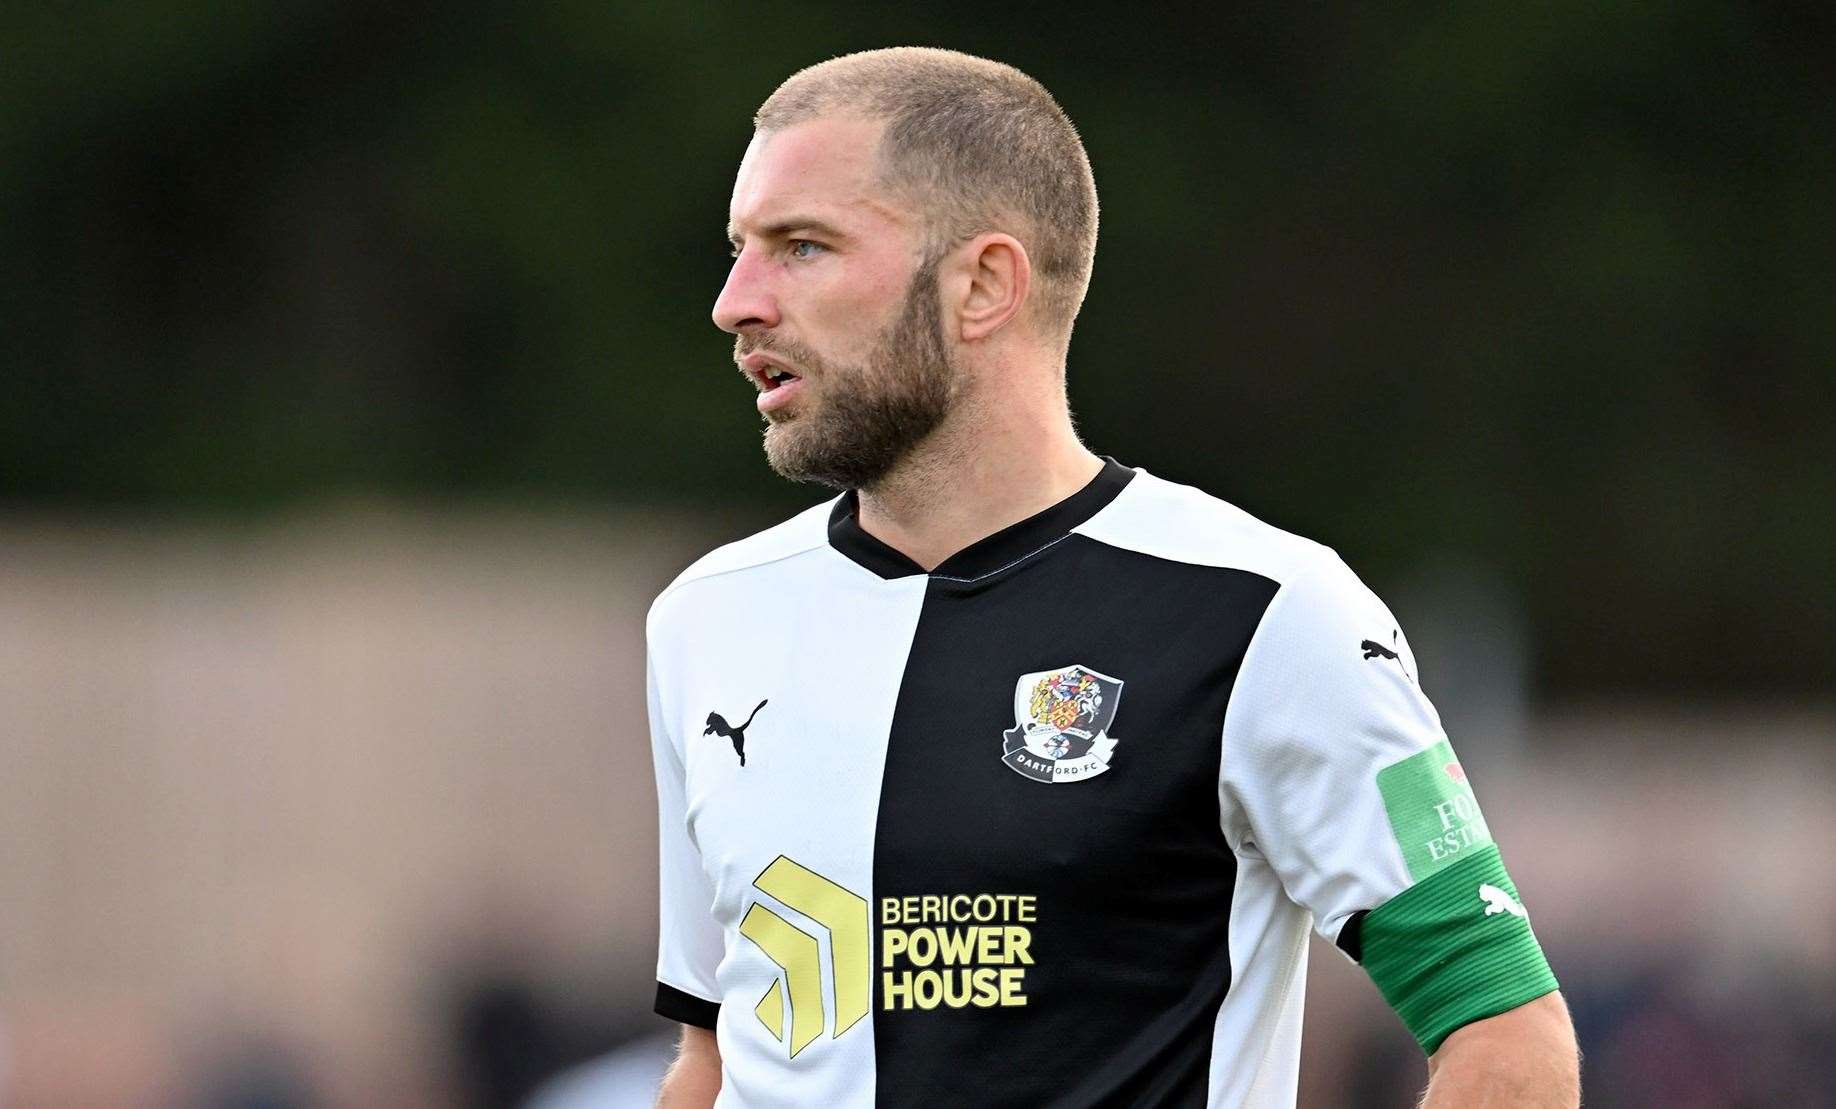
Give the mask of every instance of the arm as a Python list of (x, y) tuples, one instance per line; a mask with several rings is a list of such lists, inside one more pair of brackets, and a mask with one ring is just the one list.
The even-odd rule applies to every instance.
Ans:
[(1495, 1016), (1470, 1023), (1453, 1032), (1429, 1059), (1430, 1082), (1421, 1109), (1500, 1106), (1566, 1109), (1580, 1105), (1578, 1050), (1566, 1006), (1558, 991)]
[(707, 1109), (713, 1105), (721, 1086), (721, 1062), (715, 1034), (710, 1030), (684, 1024), (677, 1057), (664, 1078), (655, 1109)]
[[(1460, 762), (1420, 686), (1412, 653), (1387, 609), (1337, 560), (1282, 585), (1243, 661), (1225, 725), (1226, 830), (1270, 860), (1290, 897), (1313, 912), (1321, 934), (1366, 970), (1429, 1057), (1432, 1079), (1426, 1107), (1576, 1104), (1575, 1042), (1558, 988)], [(1393, 654), (1360, 649), (1365, 641), (1393, 644)]]

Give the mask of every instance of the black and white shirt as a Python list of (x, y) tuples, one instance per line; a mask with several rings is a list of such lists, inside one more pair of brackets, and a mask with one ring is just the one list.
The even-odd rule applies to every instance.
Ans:
[(1557, 988), (1393, 617), (1330, 549), (1271, 527), (1208, 494), (1111, 461), (1075, 495), (954, 555), (930, 573), (860, 528), (850, 493), (701, 558), (658, 597), (649, 618), (649, 703), (661, 818), (660, 1014), (718, 1031), (725, 1106), (986, 1105), (1293, 1105), (1310, 927), (1362, 962), (1428, 1051), (1454, 1029)]

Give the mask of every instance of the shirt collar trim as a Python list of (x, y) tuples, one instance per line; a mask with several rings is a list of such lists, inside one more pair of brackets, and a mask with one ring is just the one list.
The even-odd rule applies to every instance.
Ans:
[[(929, 573), (931, 578), (952, 581), (971, 581), (996, 573), (1058, 542), (1116, 498), (1137, 472), (1104, 455), (1104, 467), (1083, 488), (1044, 510), (973, 543), (954, 554)], [(828, 522), (828, 543), (841, 554), (886, 580), (926, 573), (921, 566), (901, 552), (868, 533), (858, 522), (858, 496), (852, 489), (836, 500)]]

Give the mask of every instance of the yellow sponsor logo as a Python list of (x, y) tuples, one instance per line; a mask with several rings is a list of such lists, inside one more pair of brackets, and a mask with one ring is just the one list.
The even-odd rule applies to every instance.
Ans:
[[(871, 968), (868, 903), (858, 895), (781, 855), (753, 882), (755, 887), (828, 931), (835, 1009), (832, 1036), (837, 1038), (858, 1023), (868, 1012)], [(756, 900), (742, 919), (739, 930), (769, 957), (783, 972), (753, 1009), (760, 1022), (780, 1042), (787, 1040), (792, 1059), (822, 1034), (828, 1023), (822, 986), (821, 946), (819, 939)]]
[(1026, 968), (1033, 965), (1031, 924), (1036, 920), (1036, 900), (1032, 895), (985, 894), (880, 898), (880, 955), (882, 1006), (885, 1010), (1024, 1006)]

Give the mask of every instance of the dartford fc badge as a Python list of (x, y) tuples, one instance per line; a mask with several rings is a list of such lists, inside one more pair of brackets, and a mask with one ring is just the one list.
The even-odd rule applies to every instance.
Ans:
[(1115, 716), (1123, 682), (1076, 664), (1054, 670), (1023, 675), (1017, 682), (1014, 700), (1016, 726), (1004, 733), (1004, 762), (1019, 774), (1041, 782), (1056, 783), (1083, 780), (1105, 772), (1117, 741), (1106, 734)]

